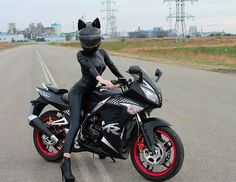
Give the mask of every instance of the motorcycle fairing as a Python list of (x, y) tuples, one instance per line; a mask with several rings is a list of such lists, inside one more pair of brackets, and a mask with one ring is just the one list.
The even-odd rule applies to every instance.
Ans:
[(48, 101), (48, 104), (50, 104), (56, 108), (62, 111), (65, 110), (67, 110), (69, 108), (68, 104), (65, 103), (62, 99), (63, 94), (57, 94), (51, 91), (48, 91), (43, 88), (37, 87), (37, 92), (38, 90), (39, 95), (47, 101)]

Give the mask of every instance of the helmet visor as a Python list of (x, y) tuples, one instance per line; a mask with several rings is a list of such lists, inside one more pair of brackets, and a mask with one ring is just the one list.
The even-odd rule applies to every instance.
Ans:
[(89, 48), (93, 48), (99, 46), (101, 42), (101, 35), (80, 35), (79, 37), (81, 44), (82, 47)]

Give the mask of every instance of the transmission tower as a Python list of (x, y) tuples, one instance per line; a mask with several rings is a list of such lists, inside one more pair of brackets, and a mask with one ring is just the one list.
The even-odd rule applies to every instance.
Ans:
[(167, 18), (170, 22), (170, 19), (175, 19), (175, 29), (176, 39), (181, 39), (185, 40), (186, 36), (186, 27), (185, 20), (186, 18), (190, 18), (194, 19), (194, 16), (190, 15), (185, 12), (185, 2), (189, 1), (189, 2), (193, 3), (195, 1), (199, 1), (197, 0), (164, 0), (164, 2), (169, 2), (167, 3), (174, 2), (176, 3), (176, 11), (175, 15), (172, 15), (172, 13), (169, 13), (169, 16)]
[(117, 34), (116, 19), (115, 14), (117, 11), (116, 9), (112, 8), (112, 4), (113, 6), (116, 2), (112, 0), (105, 0), (104, 2), (103, 0), (103, 5), (105, 5), (105, 8), (101, 10), (106, 13), (106, 17), (104, 18), (106, 21), (106, 28), (105, 33), (107, 38), (111, 39), (115, 39), (117, 38)]
[(169, 25), (169, 31), (172, 32), (173, 30), (172, 18), (169, 18), (173, 16), (172, 14), (172, 10), (171, 3), (168, 3), (169, 9), (169, 16), (167, 18)]

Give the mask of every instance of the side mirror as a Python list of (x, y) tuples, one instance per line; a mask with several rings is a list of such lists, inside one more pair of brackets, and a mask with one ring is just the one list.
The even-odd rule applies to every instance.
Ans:
[(157, 76), (156, 82), (158, 82), (158, 81), (162, 75), (162, 71), (161, 73), (160, 69), (157, 68), (155, 74), (156, 78)]

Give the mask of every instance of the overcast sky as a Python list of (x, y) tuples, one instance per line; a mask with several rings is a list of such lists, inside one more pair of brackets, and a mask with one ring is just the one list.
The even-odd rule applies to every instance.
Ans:
[[(11, 22), (15, 22), (18, 28), (22, 29), (26, 27), (32, 22), (42, 22), (44, 26), (50, 26), (51, 23), (58, 22), (62, 24), (62, 31), (65, 32), (72, 31), (73, 22), (77, 23), (78, 18), (81, 18), (84, 14), (87, 21), (91, 21), (97, 17), (101, 18), (103, 28), (105, 24), (102, 18), (106, 15), (100, 10), (104, 7), (102, 4), (102, 0), (1, 0), (0, 7), (0, 31), (4, 32), (7, 31), (8, 23)], [(151, 28), (161, 26), (168, 29), (168, 23), (166, 19), (169, 9), (166, 3), (164, 5), (162, 0), (116, 0), (114, 7), (118, 10), (116, 14), (118, 31), (131, 31), (136, 30), (139, 25), (143, 29), (153, 29)], [(227, 32), (236, 33), (236, 0), (200, 0), (192, 5), (190, 2), (186, 3), (186, 11), (187, 13), (195, 16), (195, 21), (189, 20), (186, 21), (187, 27), (191, 25), (197, 25), (199, 30), (200, 30), (202, 26), (203, 31), (221, 31), (223, 30)], [(172, 7), (174, 12), (175, 7), (173, 2)]]

